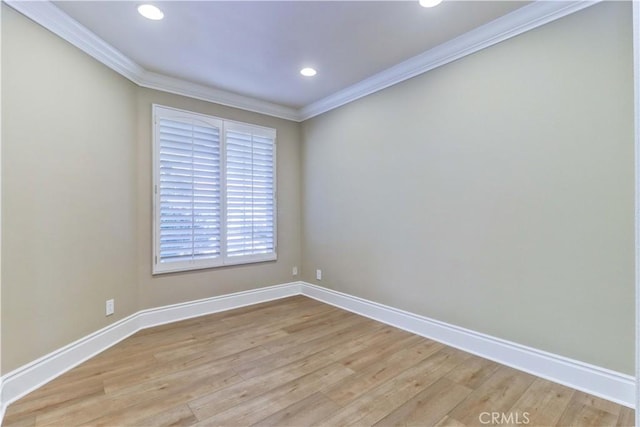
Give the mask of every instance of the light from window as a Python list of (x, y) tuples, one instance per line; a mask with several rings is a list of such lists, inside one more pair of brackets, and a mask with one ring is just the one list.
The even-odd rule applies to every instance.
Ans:
[(154, 245), (153, 274), (272, 260), (276, 260), (275, 131), (276, 130), (153, 105), (154, 135)]

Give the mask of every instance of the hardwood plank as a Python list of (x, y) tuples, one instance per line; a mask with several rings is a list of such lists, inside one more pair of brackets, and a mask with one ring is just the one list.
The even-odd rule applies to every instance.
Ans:
[(111, 360), (107, 361), (105, 359), (99, 360), (92, 359), (78, 366), (45, 385), (37, 390), (38, 394), (43, 393), (56, 393), (60, 386), (64, 384), (73, 385), (81, 388), (82, 384), (93, 379), (102, 380), (111, 377), (130, 373), (151, 365), (155, 365), (158, 362), (151, 356), (140, 355), (139, 359), (123, 357), (121, 358), (119, 354), (113, 353)]
[(192, 344), (160, 352), (154, 353), (154, 357), (161, 362), (168, 362), (183, 357), (198, 354), (204, 352), (214, 353), (221, 356), (232, 353), (245, 350), (260, 345), (264, 346), (267, 343), (276, 339), (288, 336), (288, 333), (280, 329), (261, 328), (257, 327), (256, 330), (245, 330), (216, 337), (212, 339), (203, 341), (197, 341)]
[(322, 324), (311, 326), (303, 330), (292, 333), (287, 333), (287, 335), (279, 339), (272, 340), (263, 344), (266, 349), (273, 353), (280, 351), (289, 347), (293, 344), (297, 345), (309, 342), (316, 338), (333, 335), (338, 331), (343, 330), (347, 327), (351, 327), (355, 328), (364, 325), (369, 324), (371, 321), (365, 318), (347, 313), (347, 315), (343, 315), (328, 324)]
[(36, 422), (36, 414), (26, 414), (28, 415), (20, 414), (12, 414), (6, 413), (3, 420), (2, 425), (6, 427), (34, 427)]
[(425, 389), (391, 412), (375, 424), (375, 426), (419, 426), (434, 425), (470, 394), (473, 390), (458, 384), (444, 377)]
[(172, 331), (162, 335), (152, 336), (138, 336), (139, 332), (123, 340), (117, 348), (113, 347), (106, 350), (93, 358), (91, 366), (111, 366), (115, 361), (114, 355), (117, 354), (120, 360), (127, 359), (134, 362), (136, 358), (148, 357), (159, 351), (174, 349), (197, 343), (197, 340), (191, 332), (183, 331)]
[(328, 386), (353, 373), (353, 371), (338, 363), (334, 363), (323, 368), (272, 389), (267, 392), (246, 401), (223, 412), (215, 414), (210, 418), (197, 425), (246, 426), (257, 423), (266, 416), (272, 415)]
[(439, 422), (434, 425), (434, 427), (466, 427), (465, 425), (454, 419), (449, 417), (450, 416), (444, 416)]
[(259, 427), (273, 426), (277, 427), (280, 426), (285, 427), (289, 426), (294, 427), (310, 425), (330, 415), (340, 408), (339, 406), (321, 393), (317, 392), (281, 410), (252, 425)]
[(463, 386), (475, 389), (485, 381), (492, 375), (493, 375), (500, 365), (497, 363), (477, 356), (473, 356), (463, 364), (456, 369), (447, 374), (447, 378)]
[(6, 414), (6, 418), (9, 419), (13, 416), (19, 417), (30, 413), (34, 415), (45, 411), (72, 404), (73, 402), (83, 400), (98, 395), (104, 395), (103, 382), (94, 378), (90, 378), (85, 381), (78, 383), (67, 384), (63, 383), (54, 389), (49, 388), (42, 391), (38, 390), (31, 393), (9, 407)]
[(405, 370), (390, 380), (361, 396), (327, 419), (322, 420), (317, 424), (326, 426), (345, 425), (373, 425), (407, 401), (428, 387), (468, 358), (467, 354), (453, 348), (447, 347), (413, 366)]
[(144, 384), (129, 393), (116, 396), (100, 396), (83, 400), (67, 406), (58, 408), (36, 416), (36, 425), (77, 425), (91, 422), (96, 425), (103, 421), (107, 424), (115, 425), (134, 420), (137, 415), (149, 416), (154, 414), (149, 410), (142, 415), (140, 409), (150, 405), (157, 405), (157, 408), (162, 409), (173, 403), (177, 404), (228, 386), (240, 382), (241, 378), (231, 370), (218, 374), (198, 378), (186, 377), (175, 383), (160, 382), (153, 389)]
[[(340, 345), (329, 347), (321, 351), (283, 366), (263, 372), (260, 376), (252, 377), (232, 387), (208, 395), (189, 403), (191, 408), (200, 420), (209, 418), (216, 414), (223, 412), (234, 406), (238, 405), (270, 390), (275, 384), (288, 382), (327, 366), (352, 353), (361, 350), (366, 344), (366, 340), (352, 342), (347, 345)], [(242, 372), (242, 368), (234, 367), (236, 371)], [(254, 362), (247, 364), (253, 366)]]
[(378, 343), (375, 352), (368, 348), (364, 349), (359, 352), (353, 354), (343, 360), (343, 364), (351, 369), (358, 371), (366, 369), (371, 365), (376, 363), (403, 349), (424, 341), (424, 338), (398, 330), (394, 328), (388, 331), (384, 340)]
[(608, 412), (616, 416), (618, 416), (622, 408), (622, 406), (615, 403), (586, 393), (581, 391), (576, 391), (573, 398), (577, 403), (592, 407), (599, 410)]
[(170, 407), (196, 399), (214, 390), (224, 389), (242, 380), (231, 370), (224, 373), (201, 377), (188, 377), (181, 381), (172, 383), (166, 383), (148, 392), (128, 394), (109, 398), (108, 402), (114, 402), (109, 411), (102, 410), (103, 415), (96, 417), (101, 411), (93, 412), (93, 417), (87, 423), (93, 426), (106, 426), (139, 425), (141, 420), (154, 416)]
[(473, 392), (459, 405), (449, 414), (449, 416), (464, 424), (474, 425), (480, 423), (479, 416), (485, 412), (495, 412), (506, 413), (533, 382), (535, 377), (508, 367), (502, 366)]
[(344, 406), (370, 390), (383, 383), (442, 349), (443, 345), (426, 339), (402, 350), (397, 351), (392, 355), (385, 359), (380, 360), (376, 363), (371, 364), (366, 370), (363, 370), (356, 375), (353, 375), (337, 384), (328, 390), (324, 391), (324, 394), (339, 405)]
[(509, 410), (508, 412), (516, 414), (523, 419), (524, 414), (531, 425), (551, 426), (556, 424), (571, 400), (576, 391), (564, 386), (541, 379), (536, 379)]
[(349, 343), (353, 348), (366, 348), (371, 352), (370, 345), (378, 344), (380, 336), (386, 336), (393, 328), (377, 324), (372, 327), (366, 328), (353, 328), (349, 326), (332, 334), (319, 337), (303, 344), (293, 345), (278, 352), (269, 354), (250, 363), (231, 363), (234, 368), (243, 378), (248, 379), (258, 376), (287, 364), (324, 351), (335, 351), (330, 349)]
[(323, 316), (312, 316), (302, 321), (296, 322), (290, 325), (284, 326), (283, 330), (291, 334), (299, 332), (306, 332), (315, 328), (329, 326), (341, 321), (342, 319), (349, 318), (353, 318), (353, 314), (347, 311), (336, 308), (331, 309), (333, 310), (322, 311)]
[[(230, 311), (228, 316), (224, 316), (223, 321), (228, 327), (257, 325), (260, 322), (290, 317), (292, 313), (303, 316), (302, 318), (308, 317), (315, 313), (325, 311), (329, 312), (338, 309), (304, 297), (298, 298), (294, 297), (290, 299), (280, 300), (265, 303), (259, 307), (253, 306), (245, 307), (246, 311), (237, 313), (234, 309), (232, 314)], [(281, 300), (284, 304), (278, 304)], [(257, 307), (254, 309), (250, 308)]]
[(622, 407), (620, 411), (620, 414), (616, 424), (617, 427), (631, 427), (635, 425), (635, 412), (632, 408)]
[(187, 404), (181, 404), (159, 412), (149, 417), (141, 419), (137, 424), (141, 426), (190, 426), (196, 423), (197, 419), (190, 409)]
[(294, 362), (268, 372), (263, 375), (245, 380), (225, 389), (213, 392), (188, 403), (190, 407), (199, 420), (206, 419), (223, 412), (235, 406), (269, 391), (277, 384), (286, 383), (334, 363), (333, 357), (326, 353), (322, 355), (315, 355)]
[(267, 350), (260, 346), (256, 346), (249, 349), (221, 357), (220, 354), (207, 352), (192, 354), (163, 363), (156, 364), (140, 369), (133, 373), (125, 373), (121, 375), (107, 378), (103, 381), (104, 389), (107, 394), (116, 394), (120, 390), (125, 389), (131, 386), (150, 381), (159, 378), (166, 378), (172, 374), (182, 375), (192, 373), (194, 369), (202, 368), (209, 374), (220, 373), (226, 371), (236, 363), (246, 363), (266, 356), (270, 354)]
[(116, 398), (120, 396), (146, 394), (158, 390), (162, 390), (168, 387), (179, 387), (191, 383), (194, 378), (228, 378), (237, 376), (236, 372), (228, 367), (224, 370), (219, 367), (211, 368), (209, 364), (204, 364), (165, 374), (150, 375), (145, 379), (140, 378), (136, 381), (130, 382), (121, 382), (110, 385), (105, 384), (105, 394), (111, 398)]
[[(248, 313), (242, 316), (236, 316), (229, 319), (225, 318), (215, 323), (203, 323), (200, 328), (193, 330), (193, 335), (199, 339), (207, 339), (239, 331), (256, 329), (256, 326), (275, 330), (283, 328), (313, 319), (320, 318), (335, 313), (337, 309), (325, 306), (316, 302), (312, 305), (306, 305), (300, 304), (292, 305), (279, 309), (283, 312), (277, 311), (273, 307), (265, 313), (261, 311)], [(259, 319), (258, 324), (255, 319)]]
[(575, 392), (573, 397), (557, 424), (558, 426), (575, 427), (584, 427), (591, 426), (596, 427), (615, 426), (617, 422), (618, 416), (590, 404), (587, 399), (579, 396), (580, 392)]

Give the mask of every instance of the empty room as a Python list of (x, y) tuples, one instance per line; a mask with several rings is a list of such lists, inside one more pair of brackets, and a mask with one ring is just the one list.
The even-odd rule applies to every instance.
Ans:
[(351, 1), (3, 1), (1, 5), (0, 276), (0, 425), (7, 427), (56, 426), (515, 426), (637, 426), (638, 207), (640, 5), (631, 1), (467, 1), (443, 0)]

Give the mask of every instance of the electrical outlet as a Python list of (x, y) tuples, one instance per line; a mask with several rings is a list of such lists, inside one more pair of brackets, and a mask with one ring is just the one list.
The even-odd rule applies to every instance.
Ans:
[(317, 269), (316, 272), (316, 279), (318, 280), (322, 280), (322, 271), (319, 269)]
[(295, 265), (292, 269), (292, 274), (293, 276), (297, 276), (298, 274), (298, 267), (296, 266)]
[(106, 316), (109, 316), (114, 314), (114, 299), (111, 299), (106, 301)]

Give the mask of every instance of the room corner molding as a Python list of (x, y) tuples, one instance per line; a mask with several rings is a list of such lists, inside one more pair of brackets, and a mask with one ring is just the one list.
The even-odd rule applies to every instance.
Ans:
[(11, 7), (83, 51), (92, 57), (140, 86), (293, 121), (301, 122), (434, 69), (518, 35), (593, 5), (601, 1), (551, 1), (539, 0), (418, 55), (318, 101), (299, 109), (292, 108), (223, 90), (156, 73), (146, 70), (59, 9), (49, 0), (34, 1), (4, 0)]
[(411, 58), (327, 97), (304, 107), (300, 111), (301, 121), (306, 120), (429, 71), (494, 45), (508, 39), (596, 4), (599, 1), (572, 1), (568, 2), (544, 1), (536, 1), (462, 35)]
[(301, 121), (298, 110), (239, 94), (194, 83), (184, 80), (148, 71), (65, 13), (48, 0), (31, 1), (17, 0), (3, 0), (9, 6), (81, 50), (98, 61), (140, 86), (232, 107), (276, 117), (294, 121)]

